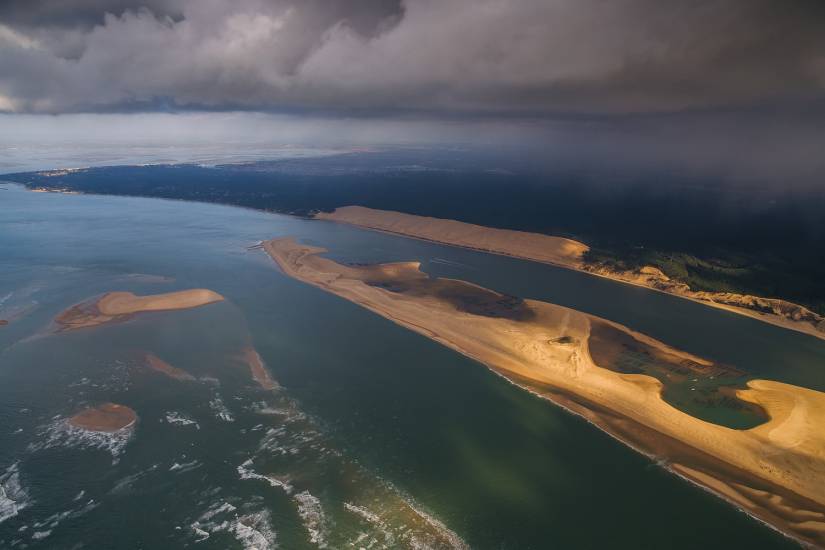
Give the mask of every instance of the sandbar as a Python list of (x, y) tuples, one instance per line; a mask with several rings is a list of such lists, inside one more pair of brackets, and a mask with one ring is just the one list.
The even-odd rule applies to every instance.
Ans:
[(146, 363), (149, 368), (154, 371), (165, 375), (171, 378), (182, 381), (188, 381), (195, 380), (194, 376), (193, 376), (184, 370), (170, 364), (151, 353), (147, 353), (145, 356)]
[(119, 322), (129, 319), (133, 315), (144, 312), (177, 310), (194, 308), (224, 300), (222, 295), (207, 289), (193, 289), (154, 295), (138, 296), (130, 292), (110, 292), (93, 301), (77, 304), (69, 308), (57, 316), (55, 320), (62, 330), (71, 330)]
[(706, 368), (711, 374), (721, 367), (608, 320), (549, 303), (506, 297), (489, 290), (483, 303), (496, 305), (479, 309), (466, 306), (478, 303), (480, 287), (461, 281), (451, 280), (450, 296), (443, 296), (439, 282), (423, 283), (426, 277), (415, 262), (374, 266), (349, 266), (318, 256), (327, 250), (300, 244), (289, 238), (264, 242), (264, 248), (287, 275), (354, 302), (402, 326), (426, 336), (485, 365), (502, 376), (567, 408), (639, 451), (671, 465), (671, 470), (716, 494), (786, 534), (807, 544), (825, 548), (825, 424), (825, 393), (771, 380), (748, 380), (743, 389), (735, 390), (735, 397), (764, 411), (766, 421), (753, 428), (741, 431), (702, 420), (673, 407), (662, 398), (663, 383), (646, 374), (627, 374), (597, 363), (590, 354), (591, 327), (596, 323), (606, 324), (630, 338), (650, 356), (683, 369), (688, 361), (694, 376)]
[(279, 387), (278, 383), (273, 379), (264, 364), (260, 356), (254, 348), (250, 347), (246, 347), (241, 352), (239, 358), (250, 370), (250, 374), (257, 384), (263, 389), (268, 390), (272, 390)]
[(332, 213), (317, 213), (315, 219), (330, 220), (365, 228), (417, 238), (430, 241), (569, 267), (580, 267), (584, 253), (589, 250), (588, 246), (581, 242), (565, 238), (521, 231), (490, 228), (473, 224), (451, 220), (413, 215), (390, 211), (377, 210), (359, 206), (348, 206), (335, 209)]
[(9, 321), (4, 319), (0, 319), (0, 326), (4, 326), (9, 324)]
[(570, 239), (534, 233), (493, 228), (452, 220), (427, 217), (355, 206), (346, 206), (329, 213), (322, 212), (315, 215), (316, 219), (326, 220), (422, 240), (539, 262), (577, 270), (624, 283), (648, 288), (749, 317), (781, 327), (825, 339), (825, 318), (803, 306), (784, 300), (725, 292), (712, 292), (694, 291), (686, 284), (672, 280), (654, 266), (647, 266), (631, 271), (617, 270), (585, 262), (582, 257), (590, 249), (586, 244)]
[(134, 425), (137, 420), (137, 415), (135, 411), (127, 406), (113, 403), (105, 403), (99, 406), (86, 409), (72, 416), (68, 421), (72, 426), (90, 431), (101, 432), (113, 432), (128, 428)]

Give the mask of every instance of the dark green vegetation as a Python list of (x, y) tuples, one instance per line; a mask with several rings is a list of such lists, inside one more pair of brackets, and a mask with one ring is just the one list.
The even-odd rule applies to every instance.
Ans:
[(58, 175), (18, 174), (3, 177), (33, 187), (74, 190), (86, 193), (146, 196), (213, 202), (300, 215), (352, 204), (464, 221), (489, 226), (568, 236), (581, 240), (594, 247), (587, 259), (627, 270), (651, 264), (696, 290), (737, 292), (790, 300), (825, 314), (825, 223), (825, 194), (817, 190), (778, 192), (752, 187), (743, 188), (669, 175), (623, 180), (614, 174), (525, 172), (518, 163), (451, 151), (395, 151), (345, 154), (320, 158), (296, 159), (206, 168), (192, 165), (97, 168)]

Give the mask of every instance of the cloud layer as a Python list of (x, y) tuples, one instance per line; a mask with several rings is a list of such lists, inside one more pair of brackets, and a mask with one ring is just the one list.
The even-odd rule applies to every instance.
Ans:
[(0, 5), (0, 111), (52, 112), (188, 109), (244, 109), (289, 112), (316, 111), (365, 114), (411, 111), (482, 115), (542, 115), (664, 112), (819, 100), (825, 93), (825, 4), (818, 1), (777, 2), (769, 0), (676, 0), (668, 3), (655, 0), (397, 0), (238, 0), (230, 3), (213, 0), (74, 0), (9, 0)]

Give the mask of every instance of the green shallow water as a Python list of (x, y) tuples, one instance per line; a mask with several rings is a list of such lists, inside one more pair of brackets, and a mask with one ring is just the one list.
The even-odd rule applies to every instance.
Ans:
[[(0, 548), (249, 548), (266, 544), (283, 548), (391, 548), (426, 517), (440, 522), (473, 548), (600, 548), (793, 547), (790, 542), (708, 494), (675, 477), (578, 418), (518, 388), (474, 362), (341, 299), (281, 275), (263, 252), (245, 249), (261, 239), (289, 235), (329, 248), (333, 258), (362, 262), (420, 259), (428, 273), (468, 280), (509, 294), (554, 302), (620, 322), (685, 350), (736, 366), (756, 376), (824, 389), (825, 342), (676, 298), (561, 269), (339, 226), (229, 207), (150, 199), (36, 194), (11, 185), (0, 196), (0, 313), (12, 321), (0, 330), (0, 466), (6, 499), (0, 510)], [(60, 334), (50, 332), (51, 319), (68, 306), (106, 291), (161, 292), (194, 287), (207, 287), (226, 296), (226, 302), (192, 310), (144, 315), (122, 324)], [(65, 429), (63, 419), (85, 406), (108, 400), (134, 407), (141, 419), (129, 439), (90, 440)], [(257, 388), (233, 357), (247, 344), (255, 347), (282, 388), (272, 393)], [(147, 371), (140, 356), (147, 350), (190, 372), (199, 380), (181, 383)], [(381, 514), (385, 524), (371, 523), (353, 509)]]

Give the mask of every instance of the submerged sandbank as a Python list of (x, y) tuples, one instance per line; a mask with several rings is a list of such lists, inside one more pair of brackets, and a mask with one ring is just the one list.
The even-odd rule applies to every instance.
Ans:
[(825, 317), (797, 304), (785, 300), (726, 292), (705, 292), (691, 290), (688, 285), (671, 279), (655, 267), (646, 266), (637, 271), (623, 271), (584, 262), (582, 257), (590, 248), (583, 243), (569, 239), (528, 232), (497, 229), (458, 221), (420, 216), (390, 211), (377, 210), (358, 206), (346, 206), (329, 213), (317, 213), (315, 218), (349, 224), (359, 227), (435, 242), (530, 260), (582, 271), (621, 282), (649, 288), (750, 317), (781, 327), (801, 332), (825, 339)]
[(273, 379), (264, 364), (260, 356), (254, 348), (250, 347), (246, 347), (241, 352), (238, 359), (246, 365), (250, 370), (250, 374), (257, 384), (263, 389), (268, 390), (272, 390), (279, 387), (278, 383)]
[[(523, 385), (581, 415), (609, 433), (644, 453), (663, 459), (676, 472), (709, 489), (781, 531), (807, 543), (825, 547), (825, 431), (825, 393), (768, 380), (749, 380), (745, 389), (735, 390), (735, 398), (763, 410), (766, 421), (753, 429), (739, 430), (704, 421), (672, 406), (662, 398), (663, 383), (649, 375), (620, 373), (611, 364), (597, 365), (590, 352), (591, 329), (596, 324), (608, 324), (657, 361), (669, 363), (674, 371), (689, 368), (691, 376), (712, 375), (721, 367), (612, 322), (549, 303), (508, 297), (461, 281), (430, 279), (413, 262), (372, 266), (347, 266), (319, 256), (324, 249), (298, 244), (290, 238), (265, 242), (264, 248), (287, 275), (336, 294), (479, 361), (519, 385)], [(446, 295), (443, 281), (450, 282)], [(609, 332), (602, 331), (601, 338), (609, 337)]]
[(222, 295), (207, 289), (193, 289), (181, 291), (154, 295), (138, 296), (130, 292), (111, 292), (104, 295), (93, 302), (88, 302), (75, 305), (69, 308), (57, 316), (55, 320), (62, 330), (71, 330), (101, 325), (126, 320), (135, 314), (152, 311), (162, 311), (186, 309), (194, 308), (224, 300)]
[(72, 426), (90, 431), (103, 432), (113, 432), (133, 426), (137, 420), (137, 415), (135, 411), (127, 406), (113, 403), (105, 403), (99, 406), (86, 409), (72, 416), (68, 421)]
[(188, 381), (195, 380), (194, 376), (193, 376), (184, 370), (170, 364), (153, 354), (147, 353), (145, 356), (145, 360), (148, 367), (152, 370), (174, 379), (182, 381)]

